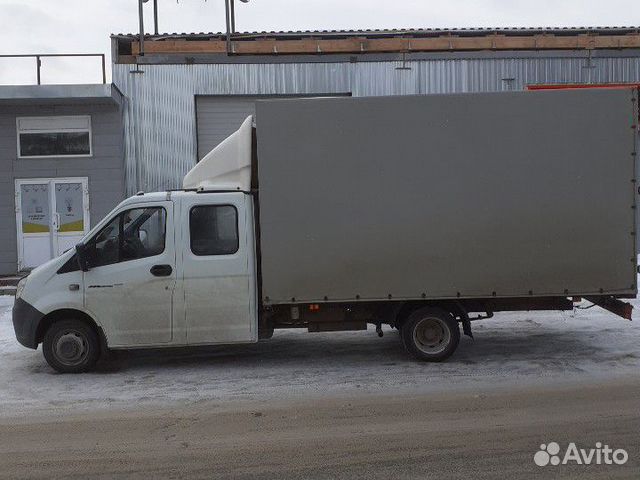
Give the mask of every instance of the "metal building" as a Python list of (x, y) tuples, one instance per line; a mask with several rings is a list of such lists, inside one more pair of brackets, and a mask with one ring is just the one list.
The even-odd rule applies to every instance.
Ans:
[(112, 35), (113, 81), (125, 96), (125, 162), (128, 193), (179, 187), (182, 176), (205, 154), (239, 126), (240, 122), (253, 111), (255, 99), (276, 96), (306, 96), (339, 95), (366, 96), (521, 90), (533, 85), (550, 84), (640, 83), (640, 30), (635, 28), (589, 28), (585, 29), (551, 29), (360, 31), (234, 33), (230, 39), (223, 33), (199, 34), (166, 34), (146, 36), (141, 46), (138, 35)]

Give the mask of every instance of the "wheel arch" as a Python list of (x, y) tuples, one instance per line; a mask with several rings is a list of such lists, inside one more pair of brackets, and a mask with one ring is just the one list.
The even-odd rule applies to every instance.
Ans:
[(442, 301), (409, 301), (404, 303), (397, 311), (395, 318), (395, 322), (394, 326), (398, 329), (400, 329), (404, 323), (414, 311), (422, 308), (429, 307), (439, 308), (448, 312), (455, 318), (459, 318), (464, 319), (466, 312), (459, 302), (446, 300)]
[(37, 327), (35, 336), (36, 344), (41, 344), (47, 331), (55, 322), (66, 319), (76, 319), (81, 321), (93, 329), (98, 335), (102, 350), (106, 349), (107, 345), (107, 340), (104, 331), (90, 315), (80, 310), (71, 308), (62, 308), (53, 311), (45, 315), (40, 321)]

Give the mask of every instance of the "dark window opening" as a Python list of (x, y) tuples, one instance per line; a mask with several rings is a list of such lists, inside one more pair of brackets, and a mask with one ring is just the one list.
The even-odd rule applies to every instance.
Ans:
[(20, 133), (19, 137), (20, 149), (20, 156), (24, 157), (39, 156), (58, 156), (91, 155), (90, 132), (66, 132), (64, 133)]
[(193, 207), (190, 212), (190, 243), (191, 251), (197, 256), (216, 255), (228, 255), (236, 253), (239, 249), (238, 226), (238, 215), (235, 207), (228, 205), (204, 205)]

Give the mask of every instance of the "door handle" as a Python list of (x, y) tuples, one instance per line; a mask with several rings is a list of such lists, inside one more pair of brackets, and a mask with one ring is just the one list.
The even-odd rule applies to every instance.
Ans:
[(155, 265), (151, 267), (150, 272), (152, 275), (162, 277), (171, 275), (172, 271), (172, 267), (169, 265)]
[(53, 227), (55, 232), (59, 231), (60, 227), (60, 215), (58, 212), (54, 212), (53, 215)]

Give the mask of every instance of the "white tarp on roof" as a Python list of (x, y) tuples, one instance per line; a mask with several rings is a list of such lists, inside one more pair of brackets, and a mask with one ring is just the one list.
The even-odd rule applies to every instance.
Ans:
[(253, 116), (248, 116), (237, 131), (232, 134), (210, 152), (186, 174), (183, 180), (183, 189), (222, 190), (234, 190), (249, 191), (251, 186), (252, 130)]

